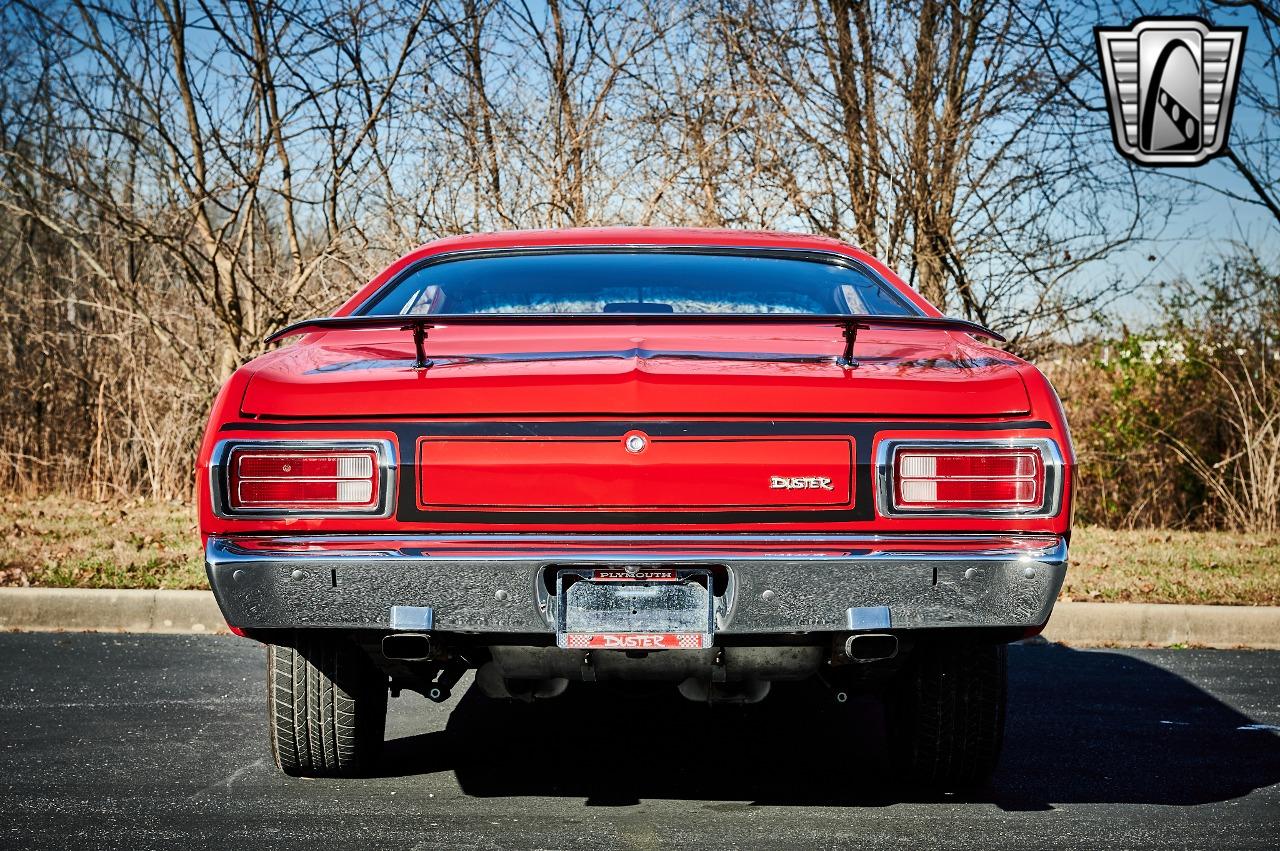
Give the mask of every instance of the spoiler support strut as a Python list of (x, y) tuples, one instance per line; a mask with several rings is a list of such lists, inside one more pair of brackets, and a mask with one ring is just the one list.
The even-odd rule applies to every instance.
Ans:
[(414, 370), (428, 370), (434, 363), (426, 357), (425, 344), (428, 334), (428, 330), (436, 327), (423, 320), (419, 321), (411, 321), (400, 330), (412, 330), (415, 349), (415, 359)]
[(843, 367), (849, 369), (855, 368), (857, 365), (853, 358), (853, 353), (858, 327), (858, 323), (854, 321), (844, 322), (843, 331), (843, 335), (845, 342), (844, 349), (842, 355), (837, 359), (837, 363)]

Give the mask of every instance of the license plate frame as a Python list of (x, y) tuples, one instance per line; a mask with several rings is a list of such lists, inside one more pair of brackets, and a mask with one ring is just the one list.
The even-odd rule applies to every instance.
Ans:
[(556, 573), (555, 618), (557, 647), (570, 649), (659, 650), (703, 649), (713, 646), (715, 626), (715, 599), (710, 569), (662, 566), (585, 565), (562, 567)]

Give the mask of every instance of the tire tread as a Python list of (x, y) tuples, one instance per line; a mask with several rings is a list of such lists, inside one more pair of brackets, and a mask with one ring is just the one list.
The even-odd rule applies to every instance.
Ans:
[(269, 645), (267, 678), (271, 749), (276, 765), (288, 775), (315, 777), (355, 776), (367, 772), (376, 761), (383, 742), (387, 697), (387, 679), (353, 646), (298, 634), (291, 643)]
[(959, 642), (918, 648), (915, 660), (900, 682), (891, 725), (894, 750), (905, 781), (939, 791), (956, 791), (982, 785), (995, 770), (1003, 739), (1007, 685), (1007, 648), (1002, 644)]

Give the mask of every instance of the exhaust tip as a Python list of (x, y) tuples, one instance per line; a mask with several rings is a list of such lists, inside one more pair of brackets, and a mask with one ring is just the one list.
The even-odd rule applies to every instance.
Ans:
[(845, 643), (845, 654), (851, 661), (859, 663), (867, 663), (892, 659), (898, 654), (899, 644), (897, 635), (877, 633), (864, 633), (849, 636)]
[(420, 661), (430, 658), (432, 651), (432, 642), (430, 636), (422, 633), (394, 633), (385, 636), (382, 641), (382, 654), (388, 659), (404, 661)]

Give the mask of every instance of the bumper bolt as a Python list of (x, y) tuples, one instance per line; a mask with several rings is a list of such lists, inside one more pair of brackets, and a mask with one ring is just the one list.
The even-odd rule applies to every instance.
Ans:
[(500, 589), (495, 592), (495, 598), (500, 601), (506, 601), (509, 599), (510, 595), (508, 591)]
[(1025, 578), (1030, 579), (1034, 578), (1036, 574), (1034, 568), (1028, 567), (1024, 569), (1023, 574)]
[(764, 601), (769, 602), (774, 601), (776, 597), (776, 593), (771, 589), (767, 589), (762, 592), (761, 596)]
[(245, 573), (242, 569), (237, 569), (232, 572), (232, 577), (233, 581), (239, 582), (244, 579)]
[(302, 570), (294, 570), (291, 575), (291, 578), (296, 581), (300, 581), (306, 578), (306, 573)]

